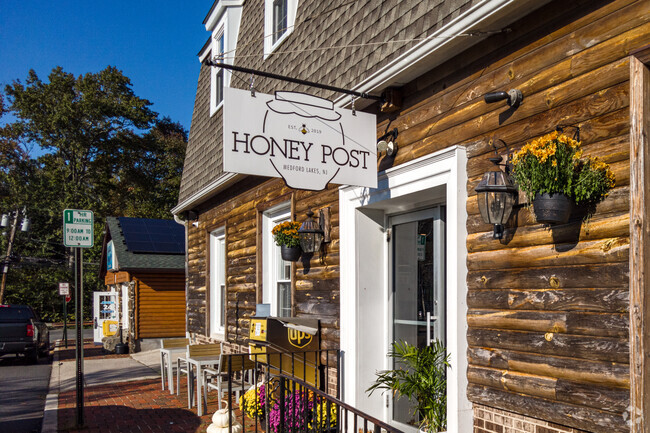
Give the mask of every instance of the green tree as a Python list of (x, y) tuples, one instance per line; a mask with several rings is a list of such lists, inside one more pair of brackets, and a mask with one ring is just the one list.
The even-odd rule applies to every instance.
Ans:
[[(18, 80), (5, 87), (4, 94), (0, 93), (0, 117), (8, 112), (16, 118), (0, 129), (0, 212), (23, 210), (32, 222), (30, 233), (17, 235), (13, 249), (18, 257), (8, 278), (7, 301), (31, 303), (49, 318), (55, 318), (60, 310), (60, 300), (56, 289), (58, 281), (72, 281), (71, 251), (62, 246), (62, 213), (65, 208), (90, 209), (95, 213), (95, 247), (84, 250), (84, 290), (87, 297), (103, 285), (98, 276), (105, 216), (171, 217), (169, 211), (176, 202), (187, 140), (187, 133), (182, 126), (166, 118), (160, 120), (148, 100), (135, 96), (129, 79), (113, 66), (98, 72), (75, 76), (58, 67), (49, 74), (47, 81), (42, 80), (31, 70), (24, 84)], [(29, 158), (30, 150), (36, 147), (47, 152), (38, 158)], [(5, 251), (7, 235), (0, 238), (0, 251)], [(86, 315), (90, 315), (90, 308), (85, 308)]]

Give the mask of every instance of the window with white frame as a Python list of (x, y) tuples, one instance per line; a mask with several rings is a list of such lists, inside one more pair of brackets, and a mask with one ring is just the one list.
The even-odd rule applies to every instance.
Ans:
[[(215, 82), (213, 87), (215, 94), (215, 102), (217, 106), (223, 101), (224, 75), (224, 70), (221, 68), (215, 68)], [(216, 35), (215, 40), (215, 54), (214, 59), (222, 63), (224, 59), (225, 33), (224, 35), (223, 27), (220, 32)]]
[[(210, 106), (210, 112), (212, 116), (220, 107), (223, 101), (223, 90), (226, 83), (226, 75), (227, 71), (221, 68), (213, 67), (211, 69), (211, 83)], [(216, 32), (213, 33), (212, 42), (212, 60), (218, 62), (231, 63), (226, 61), (225, 46), (226, 48), (226, 40), (225, 23), (222, 23)]]
[(214, 231), (210, 235), (210, 284), (209, 303), (210, 325), (210, 336), (214, 338), (222, 339), (225, 335), (226, 303), (225, 262), (226, 255), (225, 240), (225, 233), (224, 229), (219, 229)]
[[(199, 54), (199, 59), (202, 63), (207, 57), (219, 63), (233, 64), (241, 19), (244, 0), (223, 0), (215, 3), (204, 23), (207, 31), (211, 32), (211, 37), (209, 42)], [(230, 72), (221, 68), (211, 67), (210, 116), (214, 115), (222, 105), (223, 99), (223, 88), (229, 86), (231, 76)]]
[(295, 21), (298, 4), (298, 0), (265, 0), (265, 34), (264, 49), (265, 57), (269, 55), (278, 46), (292, 33)]
[(263, 218), (263, 270), (264, 268), (262, 298), (264, 303), (270, 304), (271, 310), (271, 315), (282, 317), (289, 317), (292, 315), (291, 292), (291, 263), (283, 260), (281, 256), (280, 247), (276, 245), (273, 239), (272, 230), (275, 225), (287, 221), (291, 219), (289, 204), (283, 204), (264, 213)]

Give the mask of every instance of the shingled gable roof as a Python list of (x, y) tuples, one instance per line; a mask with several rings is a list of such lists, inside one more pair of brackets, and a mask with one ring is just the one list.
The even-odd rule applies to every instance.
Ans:
[[(114, 253), (117, 258), (117, 262), (119, 267), (118, 271), (125, 271), (150, 270), (160, 272), (164, 272), (183, 271), (185, 266), (185, 253), (177, 254), (134, 253), (128, 250), (125, 237), (117, 217), (107, 217), (106, 222), (106, 231), (102, 248), (100, 275), (102, 279), (106, 274), (106, 249), (109, 241), (113, 240)], [(177, 225), (180, 231), (184, 230), (183, 226)]]
[[(264, 0), (249, 0), (244, 3), (234, 64), (345, 88), (376, 92), (392, 85), (399, 86), (488, 36), (480, 30), (497, 30), (543, 4), (547, 1), (511, 0), (402, 0), (339, 2), (325, 2), (317, 0), (300, 0), (293, 33), (267, 58), (263, 59), (264, 21)], [(177, 213), (191, 208), (240, 178), (223, 172), (221, 146), (222, 120), (221, 109), (211, 117), (209, 113), (210, 79), (209, 67), (201, 65), (193, 116), (178, 203), (173, 212)], [(339, 98), (337, 106), (350, 101), (332, 92), (256, 77), (255, 86), (259, 92), (270, 93), (277, 89), (308, 92), (329, 99)], [(231, 81), (231, 87), (246, 88), (250, 81), (250, 76), (235, 72)], [(471, 31), (477, 32), (474, 37), (461, 33)], [(363, 101), (357, 101), (357, 108), (362, 107)]]

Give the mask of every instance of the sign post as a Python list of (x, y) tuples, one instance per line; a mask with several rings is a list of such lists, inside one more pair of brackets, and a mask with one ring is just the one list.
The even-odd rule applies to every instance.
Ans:
[(62, 301), (63, 299), (63, 306), (64, 326), (63, 335), (65, 343), (65, 348), (69, 347), (68, 346), (67, 331), (67, 306), (68, 298), (70, 294), (69, 289), (69, 283), (65, 282), (59, 282), (59, 295), (63, 296)]
[(84, 415), (83, 411), (84, 405), (83, 372), (83, 264), (83, 248), (91, 248), (94, 243), (94, 235), (93, 231), (94, 223), (94, 215), (92, 211), (84, 210), (67, 209), (63, 211), (64, 239), (64, 246), (73, 248), (75, 256), (75, 310), (76, 334), (76, 365), (77, 369), (76, 386), (77, 399), (76, 406), (76, 423), (77, 427), (82, 427), (84, 423)]

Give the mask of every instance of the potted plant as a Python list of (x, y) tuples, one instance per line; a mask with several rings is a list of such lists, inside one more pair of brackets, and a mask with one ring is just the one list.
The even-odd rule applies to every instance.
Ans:
[(614, 176), (607, 164), (593, 157), (583, 157), (579, 142), (561, 133), (556, 131), (529, 142), (512, 157), (513, 173), (518, 186), (526, 195), (533, 208), (537, 222), (551, 224), (568, 222), (573, 205), (594, 204), (603, 199), (614, 185)]
[(393, 369), (378, 372), (376, 381), (367, 391), (371, 395), (376, 389), (392, 391), (394, 395), (409, 399), (414, 405), (413, 414), (420, 417), (420, 432), (435, 433), (443, 432), (446, 428), (446, 371), (449, 366), (449, 357), (444, 346), (439, 340), (435, 340), (430, 346), (418, 347), (402, 341), (393, 343), (392, 348), (388, 356), (394, 359), (395, 365)]
[(272, 231), (276, 244), (281, 247), (281, 255), (283, 260), (290, 261), (298, 261), (301, 255), (300, 242), (298, 231), (300, 227), (300, 223), (291, 221), (286, 221), (275, 226)]

